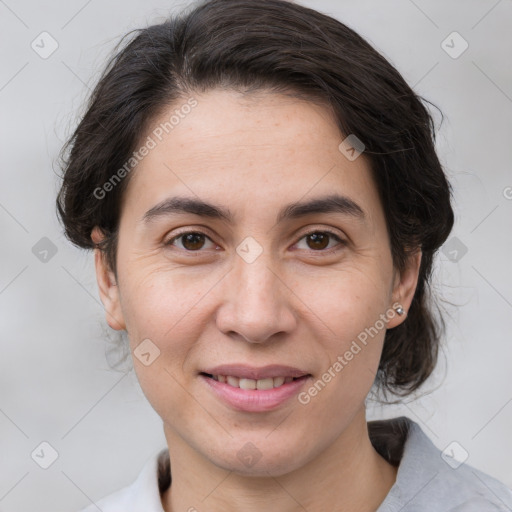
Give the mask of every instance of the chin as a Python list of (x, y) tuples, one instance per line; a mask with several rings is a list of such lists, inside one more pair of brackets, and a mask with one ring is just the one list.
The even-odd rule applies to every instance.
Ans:
[[(247, 440), (230, 442), (229, 452), (225, 450), (226, 446), (219, 447), (219, 451), (211, 452), (206, 455), (214, 465), (242, 476), (263, 477), (273, 476), (278, 477), (300, 468), (307, 462), (305, 455), (304, 445), (300, 443), (289, 444), (289, 438), (287, 445), (275, 442), (270, 443), (263, 435), (260, 442)], [(239, 445), (240, 449), (233, 449), (233, 445)]]

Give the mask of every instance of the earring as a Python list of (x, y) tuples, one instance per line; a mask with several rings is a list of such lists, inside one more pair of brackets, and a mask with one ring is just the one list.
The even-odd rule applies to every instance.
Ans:
[(405, 313), (404, 308), (403, 310), (402, 306), (398, 306), (397, 308), (396, 306), (396, 313), (401, 316)]

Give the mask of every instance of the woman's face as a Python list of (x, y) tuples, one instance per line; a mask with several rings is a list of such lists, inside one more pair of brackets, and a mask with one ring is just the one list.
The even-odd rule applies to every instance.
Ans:
[[(399, 301), (407, 311), (415, 288), (419, 256), (401, 276), (394, 271), (383, 210), (365, 157), (338, 149), (343, 139), (325, 107), (266, 92), (244, 96), (234, 92), (216, 90), (195, 96), (194, 108), (179, 108), (186, 100), (169, 108), (140, 140), (152, 147), (133, 172), (123, 199), (117, 251), (117, 286), (98, 252), (96, 260), (101, 294), (111, 327), (127, 330), (134, 357), (134, 367), (145, 395), (163, 420), (167, 439), (179, 439), (201, 457), (223, 468), (246, 474), (281, 474), (303, 466), (334, 443), (364, 411), (364, 401), (375, 379), (386, 329), (403, 321), (392, 308)], [(181, 114), (178, 121), (161, 130), (177, 109)], [(219, 381), (206, 374), (220, 374)]]

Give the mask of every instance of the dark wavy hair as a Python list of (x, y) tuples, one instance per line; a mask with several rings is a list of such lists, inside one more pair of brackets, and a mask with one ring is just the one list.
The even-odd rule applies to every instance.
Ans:
[(385, 213), (394, 265), (401, 271), (410, 253), (421, 247), (422, 257), (417, 288), (406, 321), (387, 332), (375, 384), (382, 390), (405, 396), (416, 390), (432, 373), (437, 360), (442, 323), (433, 313), (430, 281), (434, 254), (450, 233), (453, 223), (451, 189), (435, 151), (435, 123), (424, 103), (430, 103), (414, 93), (396, 69), (362, 37), (339, 21), (316, 11), (284, 0), (207, 0), (193, 5), (164, 22), (127, 34), (115, 51), (91, 96), (85, 114), (60, 154), (64, 180), (57, 199), (57, 208), (68, 238), (81, 248), (94, 248), (90, 231), (97, 225), (106, 237), (100, 246), (112, 270), (116, 271), (116, 243), (121, 201), (130, 173), (101, 200), (95, 191), (109, 180), (129, 159), (146, 133), (150, 123), (166, 109), (194, 93), (220, 88), (248, 92), (262, 90), (286, 94), (326, 105), (335, 115), (341, 134), (354, 134), (364, 143), (366, 155)]

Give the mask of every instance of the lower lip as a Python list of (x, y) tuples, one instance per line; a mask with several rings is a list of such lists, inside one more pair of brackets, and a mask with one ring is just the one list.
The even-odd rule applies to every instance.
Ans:
[(204, 375), (200, 375), (201, 379), (210, 387), (219, 398), (232, 407), (240, 411), (251, 412), (263, 412), (272, 410), (278, 407), (294, 396), (298, 394), (300, 390), (311, 377), (305, 376), (282, 385), (276, 388), (265, 390), (247, 390), (231, 386)]

